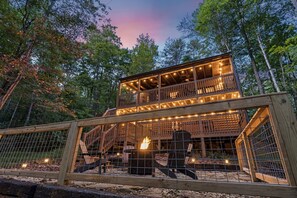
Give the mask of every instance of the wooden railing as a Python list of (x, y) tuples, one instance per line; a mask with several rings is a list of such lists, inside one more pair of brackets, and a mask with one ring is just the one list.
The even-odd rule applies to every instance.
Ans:
[(196, 95), (195, 90), (195, 83), (193, 82), (186, 82), (188, 83), (184, 83), (170, 86), (161, 88), (160, 99), (162, 101), (179, 99), (185, 98)]
[(204, 95), (216, 93), (229, 92), (234, 91), (238, 91), (238, 88), (237, 88), (235, 79), (234, 74), (227, 74), (229, 75), (220, 76), (199, 80), (197, 82), (197, 94), (200, 95)]
[(87, 148), (93, 144), (100, 139), (102, 130), (103, 129), (103, 125), (99, 125), (97, 126), (88, 132), (86, 133), (84, 133), (83, 138), (82, 138)]
[(238, 158), (238, 163), (241, 170), (246, 172), (251, 175), (252, 182), (259, 179), (268, 183), (277, 184), (288, 184), (288, 180), (290, 180), (291, 174), (286, 170), (285, 159), (282, 155), (280, 146), (277, 141), (277, 135), (274, 130), (270, 115), (269, 108), (265, 107), (258, 109), (251, 120), (238, 137), (235, 142)]
[(119, 102), (118, 106), (120, 107), (129, 106), (136, 106), (137, 100), (137, 93), (133, 94), (135, 93), (125, 93), (127, 94), (123, 94), (119, 96)]
[(102, 137), (100, 141), (100, 145), (99, 150), (101, 152), (105, 152), (110, 149), (113, 145), (114, 144), (117, 133), (117, 125), (113, 125), (111, 128), (106, 131), (102, 133)]
[[(110, 128), (109, 124), (108, 126), (103, 125), (99, 125), (97, 126), (88, 132), (83, 134), (83, 136), (82, 140), (85, 144), (87, 148), (89, 147), (101, 138), (101, 133), (102, 133), (104, 129), (106, 129)], [(116, 111), (116, 110), (114, 107), (113, 109), (109, 109), (105, 111), (105, 113), (101, 116), (104, 117), (115, 115)]]
[[(195, 82), (193, 81), (160, 88), (160, 102), (172, 101), (180, 99), (188, 98), (197, 96), (197, 97), (206, 95), (223, 93), (227, 92), (238, 91), (234, 74), (226, 74), (228, 75), (219, 76), (198, 80), (197, 81), (197, 91), (196, 89)], [(159, 100), (159, 96), (158, 89), (151, 89), (153, 90), (148, 90), (133, 94), (131, 93), (123, 94), (119, 96), (119, 107), (123, 107), (143, 105), (153, 103), (157, 103)], [(139, 102), (137, 102), (137, 96), (139, 93)]]
[[(5, 162), (8, 168), (0, 168), (0, 175), (24, 177), (49, 178), (58, 181), (58, 184), (62, 185), (71, 180), (108, 183), (119, 185), (133, 185), (149, 187), (168, 188), (172, 188), (180, 190), (187, 190), (241, 194), (264, 196), (283, 197), (296, 197), (297, 173), (297, 153), (296, 149), (297, 135), (296, 116), (291, 106), (289, 97), (284, 93), (245, 97), (229, 100), (205, 104), (194, 104), (189, 106), (138, 113), (134, 115), (127, 115), (91, 118), (87, 119), (48, 124), (23, 127), (19, 128), (3, 129), (0, 130), (0, 146), (5, 149), (1, 151), (0, 156), (13, 156), (10, 158), (0, 160), (1, 163)], [(274, 138), (275, 143), (279, 156), (274, 159), (280, 160), (285, 174), (285, 179), (289, 186), (281, 185), (272, 185), (261, 182), (255, 184), (251, 182), (239, 182), (237, 183), (232, 180), (223, 182), (211, 179), (207, 181), (192, 180), (142, 177), (123, 174), (123, 176), (90, 174), (73, 173), (77, 161), (79, 146), (83, 128), (93, 126), (97, 124), (105, 125), (108, 124), (115, 124), (114, 128), (105, 133), (106, 139), (106, 145), (113, 140), (107, 137), (108, 134), (115, 135), (112, 130), (116, 130), (116, 126), (121, 123), (132, 122), (141, 122), (144, 120), (152, 120), (180, 116), (194, 115), (199, 111), (199, 115), (231, 110), (243, 110), (260, 107), (263, 109), (268, 109), (269, 119), (271, 126), (265, 127), (267, 117), (262, 115), (252, 119), (237, 140), (238, 145), (244, 145), (246, 148), (246, 156), (238, 154), (239, 162), (243, 158), (249, 158), (251, 170), (255, 170), (253, 163), (253, 155), (257, 155), (261, 148), (255, 149), (257, 141), (255, 133), (259, 133), (268, 134), (264, 131), (268, 129)], [(48, 140), (48, 134), (55, 133), (60, 132), (68, 136), (60, 148), (61, 153), (56, 159), (58, 159), (58, 169), (52, 169), (52, 163), (42, 165), (42, 169), (39, 171), (33, 166), (29, 166), (37, 164), (34, 158), (37, 154), (27, 149), (30, 148), (36, 148), (36, 144), (42, 138)], [(17, 144), (23, 145), (25, 155), (23, 155), (20, 162), (19, 152), (14, 153), (14, 146), (16, 142), (9, 139), (20, 136), (29, 138), (19, 138)], [(272, 177), (267, 177), (266, 173), (261, 172), (260, 176), (254, 171), (254, 176), (263, 180), (271, 181)], [(264, 167), (274, 168), (274, 163), (271, 159), (267, 164), (261, 164), (266, 166)], [(43, 144), (42, 150), (45, 151), (52, 148), (47, 144)], [(12, 163), (18, 163), (18, 168), (10, 168)], [(259, 132), (256, 129), (264, 125), (264, 129)], [(258, 141), (261, 145), (270, 141)], [(22, 163), (27, 163), (28, 167), (21, 167)], [(282, 184), (282, 180), (278, 180), (278, 184)], [(36, 133), (36, 138), (30, 138)], [(259, 159), (264, 160), (268, 158), (264, 157)], [(42, 160), (45, 155), (40, 155)], [(257, 137), (269, 137), (271, 136), (259, 136)], [(272, 154), (265, 151), (264, 154)], [(44, 166), (50, 168), (45, 170)], [(8, 142), (5, 141), (8, 137)]]
[(246, 124), (245, 113), (241, 111), (236, 111), (236, 112), (203, 116), (191, 117), (193, 118), (180, 119), (174, 120), (176, 119), (161, 121), (151, 122), (140, 124), (143, 128), (142, 130), (138, 130), (138, 134), (139, 138), (145, 136), (149, 136), (152, 140), (161, 139), (171, 139), (174, 130), (185, 130), (191, 133), (192, 138), (209, 137), (226, 136), (236, 136), (242, 131)]
[(153, 90), (148, 90), (140, 92), (139, 97), (140, 95), (139, 104), (142, 105), (151, 103), (155, 103), (158, 102), (158, 89), (151, 89)]

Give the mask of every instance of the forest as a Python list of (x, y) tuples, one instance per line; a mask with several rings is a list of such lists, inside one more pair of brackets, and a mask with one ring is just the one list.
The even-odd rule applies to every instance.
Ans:
[(117, 33), (117, 27), (113, 25), (109, 17), (109, 7), (98, 0), (1, 0), (0, 7), (0, 128), (23, 126), (92, 117), (101, 115), (109, 108), (115, 107), (118, 84), (120, 78), (158, 68), (165, 67), (228, 52), (232, 53), (244, 96), (286, 91), (290, 94), (292, 103), (296, 113), (297, 103), (297, 6), (296, 0), (204, 0), (193, 13), (187, 15), (179, 22), (177, 28), (182, 36), (178, 38), (168, 38), (163, 49), (158, 46), (153, 38), (145, 32), (135, 39), (136, 43), (132, 49), (124, 48)]

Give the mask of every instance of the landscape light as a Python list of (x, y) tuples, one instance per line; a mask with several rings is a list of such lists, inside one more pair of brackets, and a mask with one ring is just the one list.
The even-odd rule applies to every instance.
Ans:
[(29, 165), (25, 163), (24, 163), (20, 166), (23, 168), (25, 168)]

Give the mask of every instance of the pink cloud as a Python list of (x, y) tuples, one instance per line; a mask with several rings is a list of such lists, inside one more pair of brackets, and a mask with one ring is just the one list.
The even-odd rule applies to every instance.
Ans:
[(134, 46), (139, 35), (142, 33), (146, 34), (147, 33), (156, 41), (154, 42), (159, 42), (165, 39), (163, 34), (161, 33), (163, 28), (162, 25), (161, 21), (156, 19), (154, 16), (148, 16), (143, 15), (138, 17), (125, 14), (124, 16), (113, 16), (112, 24), (118, 27), (117, 32), (120, 37), (124, 47), (132, 48)]

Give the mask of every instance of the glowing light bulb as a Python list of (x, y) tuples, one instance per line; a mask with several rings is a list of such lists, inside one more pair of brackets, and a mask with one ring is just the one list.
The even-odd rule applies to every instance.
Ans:
[(45, 158), (44, 161), (44, 163), (48, 163), (50, 161), (49, 158)]
[(25, 168), (29, 165), (25, 163), (24, 163), (20, 166), (23, 168)]
[(225, 161), (226, 164), (229, 164), (229, 160), (227, 158)]
[(172, 74), (175, 76), (176, 76), (176, 73)]

